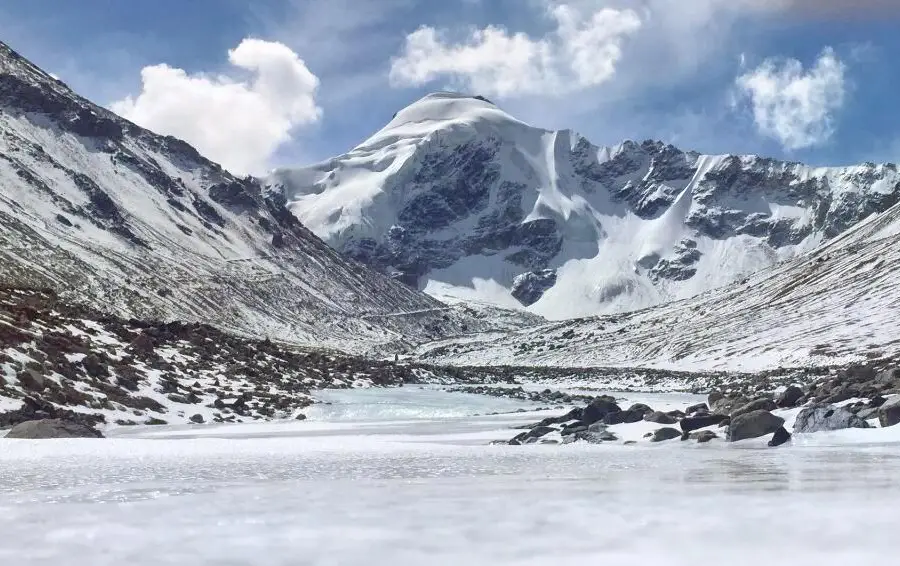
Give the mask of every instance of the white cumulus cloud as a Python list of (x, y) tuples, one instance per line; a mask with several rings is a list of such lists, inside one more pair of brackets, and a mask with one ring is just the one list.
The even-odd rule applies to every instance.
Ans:
[(316, 122), (322, 114), (314, 99), (320, 82), (298, 55), (284, 44), (256, 39), (244, 39), (238, 46), (228, 52), (228, 61), (234, 69), (230, 73), (214, 74), (194, 74), (163, 64), (145, 67), (141, 73), (143, 86), (140, 94), (112, 103), (111, 109), (129, 120), (154, 131), (184, 139), (206, 156), (236, 174), (261, 173), (268, 168), (270, 158), (281, 145), (291, 140), (292, 131), (298, 127)]
[(461, 41), (455, 42), (449, 39), (450, 31), (424, 26), (407, 36), (402, 53), (392, 61), (390, 76), (392, 84), (399, 86), (420, 86), (442, 78), (458, 81), (466, 87), (483, 94), (503, 97), (519, 95), (557, 95), (602, 84), (613, 77), (622, 55), (622, 44), (643, 26), (640, 17), (632, 9), (594, 8), (586, 10), (579, 5), (547, 0), (545, 4), (547, 15), (553, 22), (556, 28), (539, 38), (520, 32), (512, 32), (501, 26), (490, 26), (472, 31)]
[(834, 132), (834, 116), (843, 106), (846, 97), (845, 66), (831, 48), (825, 50), (811, 68), (805, 69), (800, 61), (793, 59), (782, 60), (768, 59), (758, 67), (738, 77), (736, 83), (739, 93), (750, 102), (756, 126), (763, 135), (776, 139), (788, 150), (795, 150), (814, 146), (826, 142)]

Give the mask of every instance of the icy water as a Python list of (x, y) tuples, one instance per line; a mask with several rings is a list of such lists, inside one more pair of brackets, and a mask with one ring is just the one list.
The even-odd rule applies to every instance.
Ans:
[[(529, 406), (513, 401), (406, 388), (394, 390), (323, 392), (322, 398), (333, 403), (310, 410), (310, 421), (251, 425), (122, 429), (103, 441), (0, 441), (0, 559), (9, 564), (108, 565), (214, 564), (219, 565), (538, 565), (602, 559), (650, 559), (673, 565), (708, 562), (738, 565), (775, 561), (816, 566), (873, 560), (881, 563), (895, 554), (896, 505), (900, 500), (900, 436), (889, 429), (812, 436), (775, 451), (759, 443), (699, 445), (675, 442), (653, 446), (485, 446), (489, 440), (512, 437), (507, 427), (546, 415), (471, 416)], [(631, 396), (630, 400), (679, 405), (694, 399), (686, 396)]]

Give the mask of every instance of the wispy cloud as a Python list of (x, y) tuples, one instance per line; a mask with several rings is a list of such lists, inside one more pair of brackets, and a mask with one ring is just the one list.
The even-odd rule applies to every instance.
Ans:
[(390, 75), (393, 84), (419, 86), (444, 77), (458, 80), (475, 91), (490, 95), (506, 96), (517, 95), (556, 95), (599, 85), (611, 79), (622, 56), (622, 43), (641, 28), (641, 20), (634, 11), (604, 8), (585, 12), (574, 4), (547, 4), (547, 16), (555, 23), (554, 30), (540, 37), (533, 37), (521, 32), (511, 32), (501, 26), (491, 26), (473, 31), (460, 42), (446, 40), (447, 33), (425, 25), (407, 36), (403, 52), (393, 60)]
[(801, 149), (821, 144), (829, 140), (834, 132), (834, 115), (843, 106), (846, 98), (845, 75), (846, 66), (830, 48), (825, 50), (811, 68), (805, 69), (800, 61), (793, 59), (768, 59), (758, 67), (738, 77), (735, 83), (741, 95), (749, 101), (757, 127), (762, 134), (777, 140), (788, 150)]

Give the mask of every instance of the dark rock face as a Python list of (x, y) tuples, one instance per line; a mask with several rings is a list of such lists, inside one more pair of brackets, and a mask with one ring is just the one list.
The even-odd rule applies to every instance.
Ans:
[(768, 411), (774, 411), (777, 407), (775, 403), (772, 399), (765, 398), (761, 399), (758, 399), (732, 410), (731, 414), (732, 418), (748, 413), (761, 410)]
[(789, 386), (782, 392), (778, 394), (775, 400), (776, 406), (779, 408), (794, 408), (798, 403), (798, 401), (805, 395), (802, 389), (796, 386)]
[(608, 414), (621, 412), (621, 409), (612, 398), (598, 397), (594, 401), (584, 408), (580, 420), (588, 426), (604, 419)]
[(608, 425), (624, 424), (640, 422), (644, 419), (645, 414), (642, 410), (631, 408), (627, 410), (608, 414), (604, 418), (604, 423)]
[(595, 432), (585, 431), (574, 434), (575, 441), (584, 441), (591, 444), (601, 444), (605, 442), (614, 442), (619, 439), (612, 433), (607, 431), (601, 432)]
[(701, 431), (696, 434), (696, 439), (698, 443), (707, 443), (715, 439), (719, 438), (717, 434), (711, 431)]
[(663, 412), (659, 411), (656, 411), (652, 413), (645, 416), (643, 420), (649, 422), (660, 424), (664, 424), (668, 425), (675, 424), (679, 421), (677, 419)]
[(768, 443), (768, 447), (777, 447), (783, 445), (791, 440), (791, 435), (784, 427), (780, 427), (774, 434), (772, 438)]
[(706, 403), (700, 403), (688, 407), (685, 411), (686, 415), (691, 415), (695, 413), (709, 413), (709, 408)]
[(98, 431), (83, 424), (56, 419), (42, 419), (44, 420), (27, 421), (14, 426), (5, 437), (9, 439), (43, 439), (66, 438), (102, 438), (102, 434)]
[(728, 429), (727, 440), (733, 442), (755, 438), (775, 433), (780, 428), (782, 428), (785, 422), (783, 418), (776, 416), (765, 410), (758, 410), (742, 414), (732, 419)]
[(827, 431), (840, 430), (850, 428), (869, 428), (868, 422), (843, 407), (837, 407), (825, 405), (815, 405), (802, 410), (798, 415), (793, 429), (794, 433), (802, 433), (806, 434)]
[(881, 427), (891, 427), (900, 424), (900, 394), (883, 403), (878, 409), (878, 415)]
[(537, 302), (549, 288), (555, 285), (557, 277), (555, 270), (543, 270), (538, 272), (529, 272), (518, 276), (514, 279), (511, 291), (512, 296), (525, 306), (529, 306)]
[(653, 434), (652, 433), (651, 442), (661, 442), (675, 439), (681, 437), (683, 434), (676, 429), (667, 427), (656, 430)]
[(693, 431), (711, 426), (718, 425), (729, 420), (729, 417), (725, 415), (697, 415), (699, 416), (688, 417), (680, 421), (680, 426), (684, 432), (689, 433)]

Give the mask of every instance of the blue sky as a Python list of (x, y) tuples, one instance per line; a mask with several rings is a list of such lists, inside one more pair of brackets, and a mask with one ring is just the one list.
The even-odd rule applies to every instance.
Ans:
[[(573, 128), (599, 144), (615, 144), (624, 139), (656, 138), (707, 153), (756, 153), (817, 164), (844, 164), (865, 161), (900, 161), (900, 113), (895, 110), (897, 86), (900, 82), (898, 14), (888, 0), (690, 0), (328, 0), (78, 0), (4, 0), (0, 6), (0, 38), (84, 95), (151, 128), (183, 137), (234, 170), (257, 172), (273, 165), (299, 165), (345, 152), (383, 126), (397, 110), (430, 91), (451, 88), (483, 94), (520, 119), (545, 128)], [(142, 70), (166, 64), (149, 78)]]

